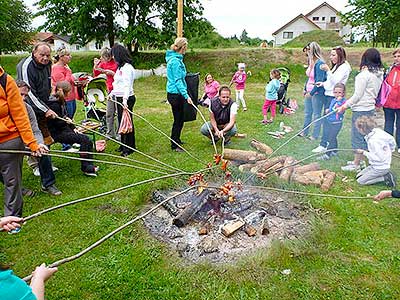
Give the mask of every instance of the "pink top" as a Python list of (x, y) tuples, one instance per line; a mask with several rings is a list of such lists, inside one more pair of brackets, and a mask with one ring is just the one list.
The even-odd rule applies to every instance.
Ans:
[(307, 69), (306, 72), (306, 74), (308, 78), (306, 85), (306, 92), (310, 92), (314, 87), (315, 80), (314, 77), (314, 66), (310, 64)]
[(205, 84), (204, 87), (205, 92), (208, 98), (211, 99), (215, 98), (218, 94), (219, 89), (220, 85), (218, 81), (214, 80), (209, 84)]
[(52, 66), (51, 79), (51, 83), (54, 90), (56, 85), (56, 84), (61, 81), (68, 81), (71, 85), (71, 91), (68, 96), (64, 99), (67, 101), (75, 100), (76, 98), (76, 88), (73, 75), (71, 70), (68, 66), (68, 65), (63, 66), (55, 64)]
[[(114, 72), (115, 73), (118, 67), (117, 63), (112, 59), (109, 61), (101, 61), (97, 67), (105, 70), (110, 70)], [(106, 83), (108, 92), (110, 92), (113, 90), (113, 86), (114, 76), (112, 75), (105, 75), (107, 76)], [(101, 74), (101, 72), (95, 69), (93, 69), (93, 74), (95, 77)]]
[(244, 90), (245, 88), (245, 83), (247, 78), (247, 74), (243, 71), (243, 72), (238, 71), (233, 75), (232, 79), (232, 83), (233, 81), (236, 85), (236, 90)]

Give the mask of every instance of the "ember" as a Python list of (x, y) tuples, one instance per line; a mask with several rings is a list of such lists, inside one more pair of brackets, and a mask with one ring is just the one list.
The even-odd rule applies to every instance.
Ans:
[[(206, 260), (214, 263), (231, 261), (256, 249), (267, 248), (273, 240), (292, 239), (306, 234), (308, 229), (308, 218), (309, 212), (301, 205), (276, 193), (266, 193), (260, 190), (238, 189), (236, 183), (223, 184), (220, 189), (205, 189), (200, 195), (196, 190), (173, 199), (161, 209), (145, 218), (144, 222), (149, 231), (158, 239), (167, 243), (171, 248), (175, 250), (184, 258), (193, 263)], [(172, 195), (172, 192), (155, 192), (153, 196), (153, 201), (158, 203), (167, 197)]]

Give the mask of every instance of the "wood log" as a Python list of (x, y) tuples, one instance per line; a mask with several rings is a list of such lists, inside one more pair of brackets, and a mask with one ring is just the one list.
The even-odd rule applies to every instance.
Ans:
[(261, 227), (261, 234), (264, 235), (268, 235), (270, 232), (270, 230), (267, 218), (265, 217), (262, 222)]
[(232, 222), (227, 224), (222, 227), (221, 232), (227, 237), (231, 236), (232, 234), (241, 228), (245, 225), (245, 222), (241, 220), (236, 220), (238, 221)]
[(257, 232), (257, 230), (252, 226), (248, 224), (244, 225), (244, 228), (243, 228), (246, 234), (250, 237), (255, 236)]
[(258, 170), (260, 172), (265, 172), (278, 163), (282, 163), (283, 164), (286, 159), (287, 156), (279, 156), (272, 158), (268, 160), (267, 160), (261, 164), (257, 164)]
[[(163, 204), (162, 206), (169, 212), (171, 216), (176, 217), (179, 213), (180, 212), (178, 208), (172, 203), (172, 200)], [(166, 199), (166, 196), (165, 196), (158, 191), (154, 191), (151, 198), (152, 202), (157, 203), (157, 204), (160, 203)]]
[(294, 167), (293, 173), (299, 174), (303, 174), (303, 173), (311, 171), (315, 171), (320, 170), (320, 167), (318, 163), (316, 162), (301, 166)]
[(251, 146), (257, 150), (268, 155), (269, 155), (273, 153), (273, 149), (269, 146), (264, 143), (261, 142), (257, 140), (253, 139), (250, 143)]
[(294, 165), (296, 162), (296, 160), (294, 158), (289, 156), (289, 157), (286, 158), (284, 163), (283, 166), (284, 169), (282, 169), (280, 174), (280, 178), (285, 181), (288, 182), (292, 174), (294, 169)]
[(246, 138), (247, 136), (247, 134), (243, 133), (236, 133), (234, 137), (239, 138)]
[(324, 178), (322, 185), (321, 184), (321, 189), (324, 191), (328, 191), (332, 185), (334, 181), (336, 174), (335, 172), (328, 171)]
[(320, 187), (321, 186), (324, 179), (324, 175), (326, 172), (326, 170), (320, 170), (318, 171), (310, 171), (302, 174), (294, 173), (292, 176), (292, 180), (299, 183), (306, 185), (315, 185)]
[(207, 202), (210, 191), (206, 190), (204, 190), (201, 194), (193, 196), (192, 202), (177, 216), (173, 219), (173, 224), (178, 227), (182, 227), (186, 225), (195, 214), (201, 209), (203, 205)]
[(255, 165), (256, 164), (249, 163), (247, 164), (243, 164), (238, 167), (239, 171), (244, 172), (250, 172), (250, 171)]
[(238, 150), (236, 149), (225, 148), (224, 157), (225, 159), (232, 160), (247, 162), (254, 162), (260, 160), (266, 159), (266, 156), (255, 151)]

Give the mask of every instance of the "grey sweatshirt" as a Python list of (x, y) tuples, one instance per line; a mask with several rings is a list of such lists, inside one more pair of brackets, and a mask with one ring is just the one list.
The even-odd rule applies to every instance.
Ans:
[(356, 76), (355, 81), (355, 90), (353, 96), (346, 101), (346, 106), (351, 107), (352, 111), (370, 111), (375, 109), (375, 100), (378, 94), (381, 84), (383, 80), (383, 71), (372, 72), (365, 68)]

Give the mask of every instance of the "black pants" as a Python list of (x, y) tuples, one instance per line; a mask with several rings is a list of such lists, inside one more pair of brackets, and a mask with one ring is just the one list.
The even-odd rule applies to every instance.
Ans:
[(174, 120), (171, 132), (171, 139), (177, 143), (176, 144), (171, 142), (171, 149), (175, 149), (179, 146), (177, 144), (183, 144), (180, 138), (184, 123), (184, 102), (186, 101), (184, 97), (180, 94), (175, 94), (167, 93), (167, 99), (171, 106), (174, 119)]
[[(71, 128), (68, 128), (53, 136), (53, 139), (57, 142), (68, 144), (73, 144), (75, 143), (80, 144), (80, 151), (85, 152), (93, 152), (93, 143), (87, 135), (74, 132)], [(93, 172), (94, 168), (92, 161), (81, 160), (81, 170), (84, 172)], [(80, 158), (85, 158), (92, 159), (93, 155), (91, 154), (80, 154)]]
[[(131, 148), (132, 148), (136, 149), (135, 138), (135, 129), (134, 127), (132, 115), (131, 114), (132, 128), (132, 132), (125, 134), (121, 134), (121, 142), (125, 145), (129, 146), (130, 148), (124, 146), (120, 147), (122, 153), (125, 154), (130, 154), (134, 152)], [(136, 99), (134, 95), (129, 97), (127, 103), (128, 109), (132, 111), (136, 101)], [(123, 111), (123, 107), (121, 105), (117, 105), (118, 123), (121, 124), (121, 120)], [(117, 97), (117, 102), (122, 103), (123, 101), (122, 97)]]
[(388, 133), (394, 136), (394, 124), (396, 124), (396, 133), (395, 137), (396, 141), (398, 147), (400, 147), (400, 109), (396, 109), (384, 108), (384, 113), (385, 119), (384, 130)]

